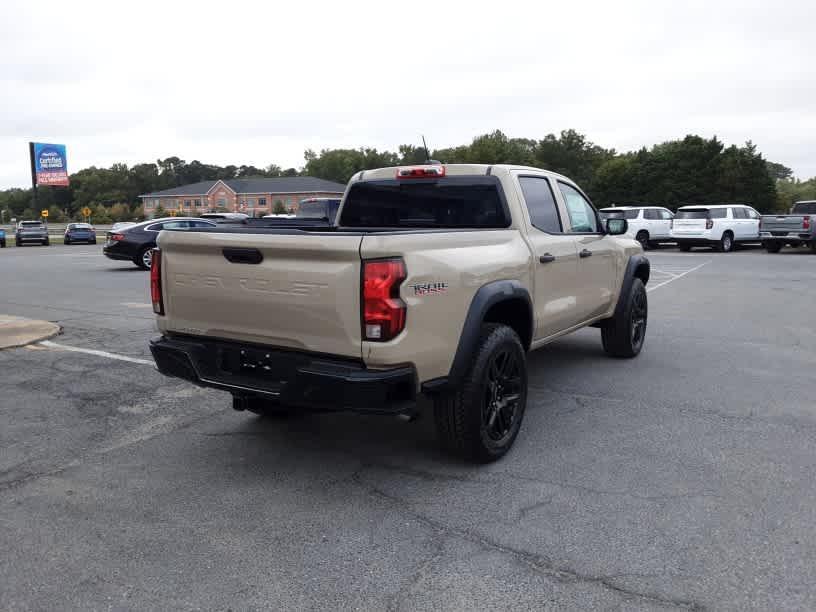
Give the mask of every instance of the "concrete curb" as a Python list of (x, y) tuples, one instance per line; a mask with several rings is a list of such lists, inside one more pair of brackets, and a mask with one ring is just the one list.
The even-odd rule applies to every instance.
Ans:
[(0, 314), (0, 350), (20, 347), (54, 337), (62, 331), (59, 325), (46, 321), (28, 319)]

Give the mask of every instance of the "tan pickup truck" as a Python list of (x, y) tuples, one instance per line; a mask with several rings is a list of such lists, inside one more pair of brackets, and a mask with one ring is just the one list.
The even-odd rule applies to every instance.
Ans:
[(151, 275), (152, 301), (162, 335), (150, 344), (160, 372), (232, 393), (234, 408), (263, 414), (307, 410), (344, 410), (389, 414), (416, 414), (420, 395), (432, 399), (440, 441), (451, 450), (474, 461), (495, 461), (511, 448), (521, 425), (527, 400), (528, 377), (525, 354), (583, 326), (599, 326), (605, 351), (616, 357), (634, 357), (640, 352), (646, 332), (649, 265), (638, 242), (621, 237), (627, 230), (626, 219), (610, 218), (603, 223), (582, 190), (566, 177), (535, 168), (500, 165), (427, 165), (377, 169), (357, 173), (348, 184), (334, 226), (293, 227), (237, 226), (161, 233)]

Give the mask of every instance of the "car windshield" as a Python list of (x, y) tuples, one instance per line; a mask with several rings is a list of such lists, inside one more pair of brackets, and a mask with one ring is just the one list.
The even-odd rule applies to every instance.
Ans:
[(67, 227), (70, 229), (91, 229), (92, 225), (83, 223), (79, 223), (77, 224), (71, 224)]
[(707, 219), (710, 213), (709, 209), (688, 209), (684, 210), (682, 209), (677, 211), (675, 218), (678, 219)]
[(42, 222), (36, 221), (24, 221), (20, 223), (20, 227), (23, 228), (39, 228), (43, 227), (43, 226)]

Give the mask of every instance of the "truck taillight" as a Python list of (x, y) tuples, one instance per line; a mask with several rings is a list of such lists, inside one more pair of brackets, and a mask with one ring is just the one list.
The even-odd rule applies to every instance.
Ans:
[(164, 315), (163, 297), (162, 293), (161, 278), (161, 251), (158, 249), (153, 249), (150, 276), (150, 288), (153, 311), (159, 315)]
[(709, 230), (713, 228), (713, 221), (711, 218), (707, 218), (709, 219), (706, 219), (706, 229), (710, 229)]
[(406, 268), (402, 259), (363, 261), (363, 288), (362, 323), (363, 339), (370, 341), (388, 341), (397, 336), (405, 327), (406, 313), (406, 304), (399, 298), (399, 288), (407, 276)]
[(811, 218), (809, 215), (805, 215), (803, 218), (803, 226), (802, 226), (804, 230), (810, 230)]

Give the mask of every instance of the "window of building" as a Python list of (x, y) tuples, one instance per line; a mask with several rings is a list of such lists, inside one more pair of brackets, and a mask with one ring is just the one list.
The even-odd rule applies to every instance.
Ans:
[(191, 208), (192, 207), (192, 203), (191, 200), (185, 200), (184, 203), (184, 208), (187, 209)]
[(202, 204), (200, 199), (195, 199), (194, 201), (194, 205), (196, 208), (200, 208)]
[(266, 207), (266, 198), (259, 198), (258, 201), (258, 206), (261, 207)]
[(146, 200), (145, 203), (145, 208), (147, 209), (151, 209), (153, 208), (153, 204), (152, 200)]
[(220, 207), (226, 207), (226, 199), (224, 198), (218, 198), (217, 201), (217, 206)]

